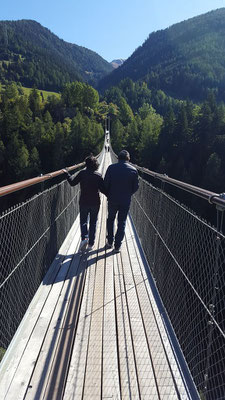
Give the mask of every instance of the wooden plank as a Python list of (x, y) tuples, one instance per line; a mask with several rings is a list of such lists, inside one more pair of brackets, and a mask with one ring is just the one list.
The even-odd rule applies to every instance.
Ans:
[[(56, 360), (58, 359), (58, 355), (57, 354), (55, 365), (59, 366), (56, 369), (56, 373), (51, 374), (49, 381), (50, 382), (48, 386), (47, 391), (45, 394), (45, 398), (58, 399), (56, 398), (61, 397), (62, 389), (62, 385), (64, 385), (64, 381), (62, 381), (62, 376), (64, 372), (65, 375), (65, 371), (62, 371), (65, 369), (65, 365), (67, 365), (66, 361), (61, 362), (61, 361)], [(67, 334), (67, 331), (65, 331), (65, 341), (64, 339), (65, 344), (63, 348), (63, 342), (61, 346), (60, 345), (62, 356), (65, 355), (65, 359), (69, 357), (70, 359), (70, 353), (68, 353), (68, 350), (65, 350), (64, 347), (69, 347), (68, 343), (67, 345), (68, 340), (66, 338), (67, 336), (72, 338), (72, 333)], [(71, 323), (69, 325), (69, 329), (74, 331), (75, 327), (73, 324), (73, 319), (71, 319)], [(77, 296), (77, 302), (79, 302), (79, 298)], [(68, 329), (66, 325), (63, 329)], [(68, 383), (65, 383), (66, 387), (68, 387)], [(61, 367), (63, 369), (60, 371)], [(81, 296), (83, 293), (79, 295)], [(70, 339), (69, 342), (71, 341)], [(72, 353), (72, 348), (71, 351)], [(55, 366), (54, 369), (55, 371)], [(59, 374), (58, 372), (59, 369)]]
[(78, 322), (80, 306), (82, 299), (83, 290), (85, 281), (86, 268), (87, 262), (87, 254), (83, 254), (78, 265), (77, 273), (73, 280), (71, 293), (60, 334), (56, 355), (53, 361), (49, 378), (44, 397), (45, 399), (54, 400), (61, 399), (63, 394), (64, 388), (66, 384), (66, 380), (75, 337), (77, 324)]
[(118, 364), (117, 334), (116, 330), (115, 309), (114, 279), (113, 253), (114, 252), (110, 249), (106, 251), (105, 276), (105, 281), (104, 302), (103, 306), (104, 312), (103, 335), (103, 363), (102, 386), (102, 398), (104, 399), (111, 398), (116, 399), (120, 399), (119, 371)]
[[(169, 367), (171, 370), (176, 387), (181, 399), (190, 399), (189, 395), (184, 384), (183, 377), (181, 374), (181, 370), (176, 359), (169, 339), (167, 334), (163, 320), (158, 308), (148, 280), (144, 265), (143, 264), (138, 246), (135, 239), (133, 230), (132, 225), (130, 219), (128, 219), (128, 226), (130, 230), (130, 236), (132, 240), (135, 251), (135, 257), (139, 262), (146, 288), (150, 303), (151, 303), (151, 308), (154, 318), (156, 322), (158, 333), (162, 342), (162, 346), (163, 346), (166, 357), (168, 361)], [(158, 350), (152, 347), (154, 351)], [(161, 370), (161, 377), (163, 373)]]
[[(87, 350), (89, 333), (91, 316), (91, 312), (94, 284), (95, 266), (93, 263), (87, 270), (86, 281), (83, 298), (80, 315), (72, 356), (68, 375), (65, 390), (65, 399), (82, 399), (84, 377), (85, 373), (86, 359)], [(94, 253), (88, 260), (92, 262), (95, 258)]]
[(123, 243), (121, 255), (125, 284), (129, 313), (129, 319), (131, 327), (132, 336), (135, 355), (136, 365), (138, 376), (140, 394), (142, 399), (159, 399), (158, 391), (155, 378), (150, 355), (147, 341), (138, 302), (137, 295), (130, 265), (129, 257), (127, 251), (125, 243)]
[[(86, 370), (84, 384), (83, 398), (88, 399), (100, 398), (101, 394), (102, 362), (102, 340), (103, 318), (103, 308), (102, 310), (104, 291), (104, 272), (105, 258), (98, 258), (96, 266), (95, 285), (92, 308), (92, 312), (90, 330), (86, 363)], [(101, 228), (103, 230), (100, 235), (99, 247), (99, 251), (104, 251), (105, 243), (106, 208), (106, 201), (103, 196), (103, 217), (101, 223)], [(110, 157), (105, 154), (104, 157), (104, 165), (103, 170), (104, 172), (110, 162)]]
[[(43, 393), (45, 398), (59, 398), (64, 382), (65, 370), (67, 362), (66, 360), (72, 350), (70, 350), (72, 337), (75, 333), (70, 331), (75, 329), (78, 317), (73, 314), (77, 314), (78, 310), (74, 310), (81, 299), (76, 296), (80, 296), (83, 294), (76, 294), (71, 288), (69, 296), (73, 297), (71, 303), (67, 300), (67, 304), (63, 303), (64, 307), (65, 307), (63, 315), (60, 315), (60, 321), (66, 320), (65, 327), (63, 323), (57, 324), (57, 316), (61, 307), (62, 301), (59, 301), (55, 315), (55, 317), (52, 321), (50, 329), (41, 352), (42, 356), (39, 363), (40, 367), (35, 369), (36, 373), (33, 377), (31, 384), (32, 390), (30, 390), (31, 398), (34, 391), (35, 386), (37, 386), (37, 377), (42, 376), (42, 384), (39, 377), (38, 386), (39, 390), (35, 392), (38, 399)], [(76, 290), (83, 290), (79, 288), (81, 284), (81, 275), (84, 271), (80, 271), (71, 283), (71, 287), (75, 287)], [(40, 369), (43, 362), (43, 365), (48, 365), (48, 369), (51, 370), (50, 375), (48, 370), (43, 371), (40, 376)], [(62, 300), (67, 290), (66, 286), (62, 293)], [(54, 333), (54, 340), (55, 344), (53, 347), (52, 344), (53, 331)], [(86, 262), (85, 258), (83, 255), (81, 262)], [(52, 348), (49, 355), (49, 345), (55, 349)], [(56, 347), (58, 353), (54, 355)], [(74, 264), (71, 269), (74, 269)], [(67, 293), (66, 297), (68, 297)]]
[(121, 388), (121, 395), (122, 399), (140, 399), (139, 393), (138, 382), (136, 371), (130, 328), (128, 310), (126, 299), (124, 283), (122, 271), (121, 260), (115, 253), (114, 258), (115, 286), (116, 302), (117, 334), (118, 332), (119, 361), (120, 380)]
[(4, 399), (8, 391), (25, 350), (29, 339), (45, 304), (52, 289), (52, 284), (56, 278), (66, 253), (71, 245), (72, 240), (74, 239), (74, 235), (78, 228), (78, 222), (77, 219), (71, 228), (67, 238), (62, 245), (57, 256), (51, 266), (38, 290), (29, 306), (27, 311), (7, 351), (5, 356), (0, 365), (1, 394)]
[[(116, 305), (115, 303), (116, 310), (118, 342), (117, 346), (119, 351), (118, 358), (119, 356), (119, 363), (120, 381), (122, 398), (139, 398), (136, 372), (133, 355), (129, 328), (126, 302), (126, 298), (124, 294), (123, 281), (120, 280), (121, 275), (118, 269), (116, 254), (113, 254), (113, 264), (111, 263), (112, 256), (106, 259), (106, 269), (108, 264), (111, 264), (108, 271), (114, 266)], [(117, 388), (114, 394), (112, 392), (110, 388), (114, 385), (115, 387), (119, 384), (117, 376), (112, 377), (112, 371), (116, 371), (116, 365), (118, 362), (116, 359), (116, 345), (113, 340), (115, 330), (114, 325), (115, 324), (114, 311), (110, 310), (105, 316), (106, 320), (104, 318), (104, 326), (110, 328), (107, 328), (107, 334), (112, 339), (108, 343), (112, 342), (113, 348), (111, 352), (111, 358), (109, 352), (108, 359), (108, 366), (106, 361), (103, 367), (103, 393), (106, 398), (120, 398), (119, 388)], [(107, 379), (110, 383), (104, 390), (104, 370), (107, 371)], [(106, 285), (105, 292), (106, 294), (110, 288), (112, 293), (112, 283), (107, 287), (108, 283), (106, 278)], [(104, 339), (104, 344), (105, 346), (103, 354), (103, 361), (104, 363), (105, 354), (107, 347)], [(112, 358), (114, 358), (114, 365), (111, 369), (111, 377), (109, 367), (112, 362)], [(107, 158), (111, 164), (111, 158), (110, 154), (107, 154)], [(113, 305), (109, 303), (111, 309)], [(105, 331), (104, 338), (107, 336)], [(116, 378), (116, 386), (114, 384)], [(110, 253), (111, 249), (107, 252)], [(112, 275), (110, 279), (112, 281)], [(106, 276), (108, 276), (108, 272)]]
[[(30, 338), (25, 337), (28, 341), (22, 357), (20, 361), (19, 366), (14, 375), (12, 383), (8, 391), (7, 396), (7, 400), (15, 400), (15, 393), (17, 393), (17, 400), (23, 399), (27, 389), (29, 382), (31, 376), (42, 345), (43, 340), (49, 325), (56, 302), (61, 293), (64, 284), (64, 280), (67, 274), (70, 264), (70, 260), (64, 262), (61, 267), (54, 283), (55, 284), (51, 286), (51, 290), (32, 332)], [(77, 236), (72, 243), (70, 247), (69, 252), (74, 252), (77, 245)]]
[[(71, 254), (67, 255), (70, 257), (64, 261), (70, 263), (67, 276), (59, 297), (55, 299), (55, 308), (42, 345), (35, 367), (26, 395), (26, 400), (37, 398), (39, 399), (43, 397), (48, 383), (53, 361), (57, 356), (56, 351), (58, 351), (60, 336), (62, 332), (65, 318), (70, 301), (71, 295), (75, 282), (81, 256), (77, 252), (75, 255)], [(79, 231), (76, 239), (75, 237), (76, 246), (76, 250), (78, 249), (79, 237)]]
[[(88, 260), (87, 272), (86, 281), (83, 298), (80, 315), (76, 336), (73, 352), (71, 359), (70, 367), (67, 380), (64, 397), (66, 399), (74, 399), (78, 400), (82, 398), (85, 374), (87, 353), (91, 319), (92, 304), (93, 300), (94, 290), (95, 275), (96, 261), (97, 250), (99, 242), (101, 218), (97, 226), (96, 235), (96, 244), (94, 248), (90, 253)], [(101, 207), (99, 214), (102, 215), (102, 209)]]
[[(93, 299), (90, 332), (88, 346), (86, 369), (84, 385), (83, 398), (87, 399), (99, 399), (101, 395), (102, 364), (102, 340), (103, 318), (103, 309), (104, 287), (104, 273), (105, 259), (98, 256), (96, 267), (95, 286)], [(105, 236), (101, 231), (99, 245), (100, 251), (104, 251), (105, 240)], [(105, 226), (105, 213), (103, 213), (102, 223), (101, 228), (103, 229)]]
[(146, 283), (147, 277), (140, 268), (140, 260), (137, 256), (136, 250), (134, 246), (133, 239), (134, 234), (131, 229), (129, 222), (127, 225), (127, 234), (126, 238), (133, 275), (143, 320), (145, 332), (148, 343), (151, 359), (155, 373), (158, 390), (160, 395), (160, 399), (177, 399), (177, 394), (173, 378), (165, 351), (152, 308), (150, 302), (146, 288), (147, 282)]

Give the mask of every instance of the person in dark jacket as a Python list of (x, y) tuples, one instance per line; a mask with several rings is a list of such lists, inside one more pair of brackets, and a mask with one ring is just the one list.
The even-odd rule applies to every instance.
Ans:
[(107, 194), (108, 202), (107, 234), (107, 239), (106, 248), (112, 248), (114, 237), (114, 222), (117, 214), (117, 221), (118, 223), (114, 246), (116, 252), (120, 251), (121, 244), (124, 237), (126, 221), (130, 205), (132, 195), (138, 190), (138, 174), (136, 168), (129, 164), (130, 156), (126, 150), (122, 150), (118, 156), (118, 163), (109, 166), (106, 172), (104, 180), (105, 189)]
[[(77, 175), (71, 176), (66, 169), (63, 171), (67, 173), (67, 179), (70, 185), (74, 186), (80, 183), (81, 190), (79, 203), (80, 211), (80, 218), (81, 240), (80, 251), (84, 251), (88, 244), (88, 250), (92, 249), (94, 245), (96, 228), (98, 214), (100, 206), (100, 197), (99, 192), (105, 193), (104, 181), (101, 175), (97, 170), (99, 166), (99, 164), (96, 158), (92, 156), (90, 156), (85, 159), (86, 169), (80, 171)], [(90, 218), (89, 231), (88, 230), (88, 217)]]

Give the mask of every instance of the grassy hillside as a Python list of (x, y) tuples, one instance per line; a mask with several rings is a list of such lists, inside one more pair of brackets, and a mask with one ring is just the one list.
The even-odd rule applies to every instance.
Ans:
[[(39, 90), (37, 89), (41, 96), (43, 96), (44, 101), (47, 101), (49, 96), (54, 96), (59, 99), (61, 96), (61, 94), (57, 92), (54, 92), (42, 90), (41, 89)], [(32, 88), (22, 87), (24, 86), (18, 86), (19, 88), (23, 93), (24, 94), (28, 96), (29, 96), (32, 90)], [(5, 89), (5, 85), (1, 85), (0, 83), (0, 94), (2, 94), (3, 93)]]
[[(57, 97), (58, 98), (60, 98), (60, 93), (56, 92), (47, 91), (43, 90), (37, 90), (44, 95), (43, 96), (43, 97), (45, 101), (47, 100), (49, 96), (53, 96), (53, 95)], [(32, 90), (32, 88), (21, 87), (21, 88), (23, 91), (25, 95), (29, 96), (29, 95)]]

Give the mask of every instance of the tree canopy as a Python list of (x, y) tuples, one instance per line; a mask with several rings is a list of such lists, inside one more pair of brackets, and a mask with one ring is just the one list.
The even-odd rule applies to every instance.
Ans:
[(104, 133), (102, 121), (104, 117), (99, 110), (101, 110), (98, 92), (86, 83), (74, 82), (65, 85), (60, 98), (51, 96), (44, 103), (40, 92), (34, 87), (28, 96), (24, 94), (22, 88), (14, 83), (8, 85), (2, 93), (0, 105), (0, 186), (19, 180), (24, 179), (80, 162), (90, 153), (99, 153), (103, 145)]

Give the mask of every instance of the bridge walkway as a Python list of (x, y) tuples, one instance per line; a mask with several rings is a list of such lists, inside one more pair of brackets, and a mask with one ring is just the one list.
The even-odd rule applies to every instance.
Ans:
[[(128, 218), (125, 238), (120, 253), (105, 249), (107, 206), (106, 198), (102, 196), (101, 205), (97, 227), (96, 244), (92, 251), (82, 254), (78, 252), (80, 238), (79, 219), (76, 220), (46, 276), (29, 307), (3, 361), (1, 377), (1, 399), (13, 400), (26, 399), (66, 399), (149, 399), (154, 400), (191, 399), (185, 381), (162, 316), (157, 306), (153, 288), (154, 283), (149, 279), (143, 254), (130, 218)], [(105, 168), (110, 162), (110, 155), (106, 154)]]

